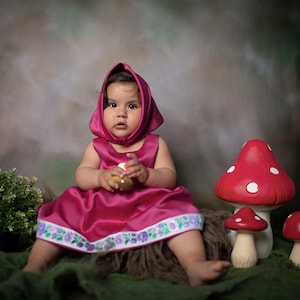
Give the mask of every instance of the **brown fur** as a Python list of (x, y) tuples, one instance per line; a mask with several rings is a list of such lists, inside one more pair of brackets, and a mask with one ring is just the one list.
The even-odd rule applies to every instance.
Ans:
[[(125, 272), (131, 276), (142, 279), (149, 278), (155, 278), (167, 280), (179, 284), (188, 284), (186, 275), (174, 254), (169, 249), (165, 241), (161, 241), (156, 243), (140, 248), (98, 256), (96, 261), (98, 272), (104, 276), (116, 272)], [(220, 259), (229, 261), (232, 248), (227, 237), (227, 233), (222, 222), (230, 215), (230, 212), (209, 210), (206, 209), (201, 211), (205, 217), (205, 225), (203, 233), (203, 238), (208, 260), (216, 260)]]

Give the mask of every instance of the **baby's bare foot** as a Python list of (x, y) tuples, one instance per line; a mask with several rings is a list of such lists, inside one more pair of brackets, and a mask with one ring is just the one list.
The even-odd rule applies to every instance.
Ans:
[(191, 286), (203, 285), (203, 284), (211, 282), (218, 279), (226, 274), (231, 264), (227, 261), (195, 261), (190, 264), (186, 270), (189, 280)]

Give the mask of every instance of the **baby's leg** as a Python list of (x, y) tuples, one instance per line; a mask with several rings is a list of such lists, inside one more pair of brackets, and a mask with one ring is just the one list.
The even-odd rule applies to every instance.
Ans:
[(55, 245), (45, 241), (38, 239), (36, 239), (31, 251), (26, 265), (23, 269), (23, 271), (27, 272), (31, 272), (40, 273), (46, 271), (51, 263), (63, 252), (63, 249)]
[(168, 245), (171, 250), (175, 255), (188, 276), (189, 281), (191, 286), (201, 285), (215, 280), (219, 278), (225, 274), (230, 266), (230, 262), (226, 261), (207, 261), (206, 258), (205, 248), (200, 231), (194, 231), (196, 230), (183, 233), (168, 240)]

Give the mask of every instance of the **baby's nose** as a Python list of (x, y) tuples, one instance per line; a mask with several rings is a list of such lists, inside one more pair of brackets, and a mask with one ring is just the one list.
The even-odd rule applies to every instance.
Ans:
[(127, 115), (126, 109), (125, 108), (120, 106), (118, 110), (118, 117), (126, 117)]

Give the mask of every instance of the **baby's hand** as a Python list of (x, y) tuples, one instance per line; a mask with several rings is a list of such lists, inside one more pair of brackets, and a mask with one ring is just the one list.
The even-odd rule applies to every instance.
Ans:
[(127, 157), (131, 158), (126, 164), (126, 173), (129, 178), (135, 178), (141, 183), (142, 183), (146, 182), (149, 176), (149, 170), (138, 160), (137, 156), (133, 153), (129, 153), (128, 152)]
[(119, 189), (119, 185), (112, 179), (115, 177), (122, 179), (126, 174), (124, 170), (118, 167), (114, 167), (116, 168), (113, 168), (105, 170), (101, 170), (100, 174), (99, 172), (98, 181), (100, 186), (108, 191), (113, 192), (118, 189)]

